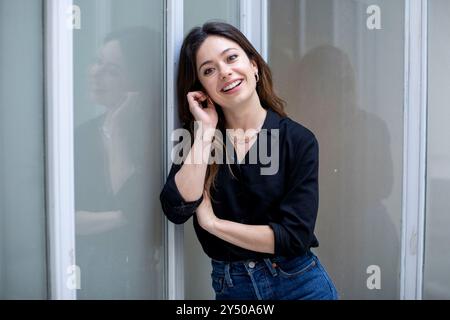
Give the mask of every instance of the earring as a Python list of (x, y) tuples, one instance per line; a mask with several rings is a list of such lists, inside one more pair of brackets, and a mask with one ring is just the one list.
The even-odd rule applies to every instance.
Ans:
[(259, 74), (257, 73), (255, 73), (256, 83), (260, 82), (259, 81)]

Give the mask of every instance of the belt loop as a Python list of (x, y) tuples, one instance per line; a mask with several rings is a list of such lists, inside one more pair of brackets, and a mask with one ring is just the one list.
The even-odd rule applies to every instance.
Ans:
[(274, 266), (269, 258), (265, 258), (264, 261), (265, 262), (267, 267), (270, 271), (273, 277), (277, 276), (278, 274), (278, 273)]
[(230, 273), (230, 263), (228, 262), (226, 262), (224, 270), (225, 276), (225, 280), (228, 286), (229, 287), (233, 287), (233, 284)]

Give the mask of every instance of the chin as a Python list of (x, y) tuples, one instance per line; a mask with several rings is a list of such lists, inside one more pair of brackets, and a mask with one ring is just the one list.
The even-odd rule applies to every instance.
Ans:
[(89, 95), (89, 100), (93, 103), (97, 105), (106, 105), (107, 101), (107, 99), (101, 95), (99, 94), (94, 93), (96, 92), (91, 92)]
[(234, 98), (231, 103), (234, 105), (239, 105), (250, 100), (250, 96), (249, 95), (245, 95), (245, 96), (243, 94), (239, 95), (240, 96)]

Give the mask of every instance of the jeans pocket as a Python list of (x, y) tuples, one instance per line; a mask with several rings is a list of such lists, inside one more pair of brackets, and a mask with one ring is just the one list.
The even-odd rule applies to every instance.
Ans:
[(287, 277), (287, 278), (294, 277), (301, 275), (307, 272), (316, 266), (316, 261), (311, 256), (306, 259), (295, 258), (288, 260), (282, 260), (277, 262), (277, 269), (279, 272), (280, 276)]

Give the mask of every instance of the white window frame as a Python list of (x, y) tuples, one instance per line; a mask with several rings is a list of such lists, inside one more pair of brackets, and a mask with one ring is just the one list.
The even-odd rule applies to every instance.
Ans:
[(249, 40), (265, 61), (267, 61), (268, 55), (268, 5), (267, 0), (240, 0), (240, 30)]
[[(44, 0), (46, 53), (45, 58), (46, 66), (45, 70), (46, 96), (47, 184), (49, 295), (51, 299), (76, 299), (76, 291), (68, 286), (70, 267), (75, 266), (74, 165), (73, 116), (73, 31), (67, 26), (72, 0)], [(424, 251), (426, 160), (427, 70), (427, 0), (405, 0), (405, 76), (404, 151), (403, 196), (400, 299), (422, 299)], [(183, 0), (166, 0), (166, 111), (164, 115), (166, 147), (164, 154), (165, 177), (170, 166), (170, 138), (174, 128), (178, 126), (176, 98), (176, 72), (180, 47), (184, 36), (183, 23)], [(183, 227), (166, 222), (166, 236), (167, 254), (166, 258), (167, 274), (167, 285), (166, 296), (170, 299), (184, 299), (184, 266)], [(242, 30), (266, 61), (268, 57), (268, 39), (267, 0), (240, 0), (240, 25)]]
[[(171, 166), (171, 153), (172, 149), (171, 136), (174, 129), (179, 127), (177, 99), (176, 98), (176, 78), (178, 66), (178, 59), (183, 39), (184, 0), (166, 0), (166, 68), (165, 72), (166, 80), (166, 104), (164, 118), (166, 126), (165, 135), (165, 157), (164, 162), (166, 165), (164, 169), (164, 176), (166, 177)], [(166, 235), (167, 255), (166, 259), (167, 271), (167, 285), (166, 296), (171, 300), (178, 299), (176, 300), (184, 299), (184, 229), (182, 225), (176, 225), (170, 222), (166, 218)]]
[[(44, 0), (45, 26), (46, 43), (45, 47), (46, 81), (47, 165), (47, 203), (48, 221), (47, 225), (48, 237), (48, 261), (49, 295), (51, 299), (77, 300), (76, 290), (72, 290), (68, 285), (71, 270), (69, 268), (75, 266), (75, 229), (74, 180), (73, 93), (73, 31), (68, 25), (73, 0)], [(169, 146), (171, 132), (177, 127), (175, 78), (177, 67), (177, 61), (183, 37), (183, 0), (166, 0), (166, 75), (166, 101), (167, 109), (164, 115), (166, 142), (165, 146)], [(166, 222), (166, 285), (165, 296), (169, 299), (184, 299), (183, 227)], [(170, 166), (170, 147), (164, 153), (165, 172)]]
[[(73, 273), (76, 266), (75, 235), (74, 154), (74, 121), (73, 112), (74, 108), (73, 77), (73, 30), (70, 26), (71, 9), (73, 5), (73, 0), (44, 0), (45, 42), (45, 78), (46, 110), (46, 149), (47, 211), (48, 219), (47, 223), (48, 281), (48, 291), (50, 299), (61, 300), (77, 300), (77, 289), (71, 289), (72, 282), (78, 274)], [(166, 243), (168, 247), (166, 262), (168, 269), (165, 297), (180, 299), (182, 295), (177, 294), (177, 290), (183, 292), (179, 276), (183, 271), (183, 263), (182, 250), (178, 254), (174, 248), (182, 246), (183, 232), (174, 232), (175, 228), (166, 224)], [(170, 20), (170, 12), (175, 11), (175, 16), (182, 16), (182, 0), (167, 0), (169, 24), (167, 28), (169, 40), (174, 38), (171, 34), (175, 29), (175, 35), (179, 30), (178, 25), (182, 25), (182, 21)], [(174, 118), (172, 93), (170, 93), (167, 106), (172, 106), (166, 115), (166, 119)], [(169, 61), (175, 61), (176, 50), (169, 44), (167, 50), (171, 55)], [(168, 92), (175, 92), (171, 82), (167, 82)], [(175, 70), (173, 66), (167, 65), (167, 75)], [(102, 1), (98, 4), (109, 10), (107, 2)], [(165, 121), (168, 125), (167, 131), (171, 132), (171, 121)], [(80, 279), (84, 270), (80, 270)], [(176, 28), (171, 27), (172, 23)]]
[[(171, 165), (171, 135), (174, 129), (179, 126), (176, 97), (176, 75), (177, 71), (179, 54), (184, 36), (183, 24), (184, 10), (184, 0), (167, 0), (166, 5), (167, 16), (166, 31), (166, 43), (167, 45), (166, 56), (167, 61), (166, 66), (166, 104), (164, 120), (166, 125), (165, 136), (165, 146), (166, 146), (164, 163), (166, 164), (164, 176), (168, 176), (168, 171)], [(184, 299), (184, 289), (185, 285), (184, 270), (184, 230), (183, 226), (176, 225), (166, 220), (167, 234), (166, 242), (167, 246), (168, 285), (167, 292), (168, 299)], [(267, 0), (240, 0), (240, 30), (245, 34), (265, 60), (267, 61)]]
[[(404, 93), (405, 97), (404, 106), (404, 154), (402, 214), (402, 235), (400, 285), (400, 299), (422, 299), (423, 285), (425, 214), (426, 160), (427, 106), (427, 73), (428, 65), (427, 61), (428, 11), (428, 0), (405, 0), (405, 52)], [(263, 55), (266, 62), (268, 57), (267, 0), (241, 0), (241, 29)]]
[[(402, 216), (402, 234), (400, 284), (400, 299), (422, 299), (423, 285), (425, 214), (427, 121), (427, 87), (428, 59), (427, 55), (428, 49), (427, 41), (428, 31), (427, 25), (428, 15), (428, 0), (405, 0), (405, 59), (404, 64), (405, 68), (404, 77), (404, 148)], [(250, 28), (257, 28), (258, 17), (254, 17), (253, 21), (246, 12), (258, 12), (257, 6), (258, 0), (243, 0), (241, 4), (241, 10), (248, 10), (240, 15), (243, 23), (243, 29), (249, 38), (257, 44), (259, 39), (263, 39), (265, 47), (263, 51), (267, 61), (267, 45), (268, 41), (267, 26), (267, 2), (265, 6), (265, 12), (262, 19), (264, 27), (260, 33)], [(303, 0), (300, 5), (305, 5)]]
[(427, 16), (428, 0), (410, 0), (405, 2), (405, 96), (404, 119), (404, 153), (403, 188), (402, 236), (400, 288), (400, 299), (422, 299), (423, 281), (424, 246), (425, 210), (426, 164), (427, 103), (427, 54), (428, 50), (427, 43)]
[(47, 211), (48, 217), (47, 226), (48, 242), (47, 246), (48, 256), (48, 275), (49, 285), (48, 289), (50, 299), (76, 300), (76, 289), (71, 289), (71, 281), (76, 279), (73, 267), (76, 266), (75, 255), (74, 185), (73, 138), (73, 45), (72, 29), (68, 25), (69, 11), (72, 7), (72, 0), (45, 0), (44, 5), (45, 37), (45, 81), (46, 113), (46, 155)]

